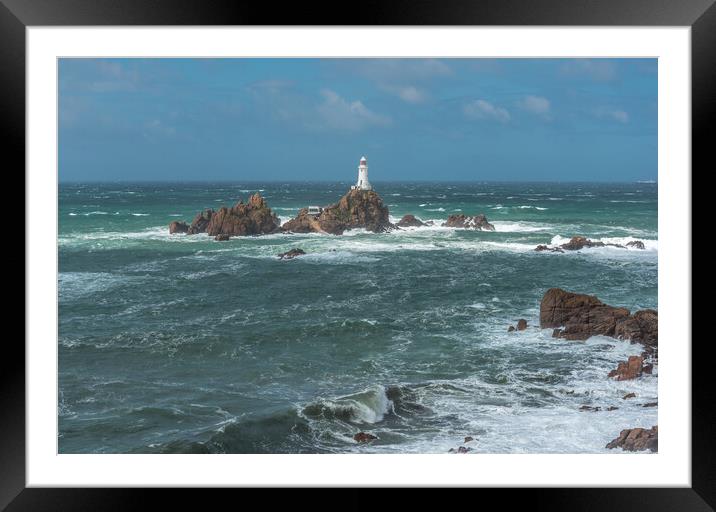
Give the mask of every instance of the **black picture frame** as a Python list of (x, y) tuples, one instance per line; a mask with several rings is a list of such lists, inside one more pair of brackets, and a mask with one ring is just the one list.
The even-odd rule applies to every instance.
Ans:
[[(26, 48), (25, 29), (30, 26), (139, 25), (362, 25), (643, 26), (691, 26), (692, 116), (692, 168), (699, 167), (704, 171), (715, 168), (710, 129), (716, 106), (716, 0), (492, 0), (488, 1), (450, 0), (428, 2), (423, 0), (361, 1), (359, 8), (345, 10), (339, 18), (339, 5), (334, 2), (283, 3), (279, 6), (266, 2), (254, 2), (183, 0), (0, 0), (0, 121), (7, 173), (19, 174), (25, 163), (25, 55)], [(713, 510), (716, 505), (716, 476), (714, 472), (714, 440), (716, 436), (714, 409), (709, 396), (710, 358), (706, 357), (707, 343), (692, 343), (692, 488), (533, 489), (520, 491), (533, 503), (539, 503), (540, 508), (580, 510)], [(136, 489), (55, 489), (25, 488), (25, 351), (17, 336), (4, 341), (0, 383), (0, 510), (95, 510), (136, 508), (150, 503), (140, 499)], [(186, 500), (185, 492), (162, 492), (162, 500)], [(684, 346), (690, 341), (691, 329), (684, 328)]]

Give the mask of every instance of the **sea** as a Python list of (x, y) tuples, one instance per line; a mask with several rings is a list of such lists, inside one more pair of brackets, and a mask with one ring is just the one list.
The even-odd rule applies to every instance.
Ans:
[[(169, 222), (191, 219), (202, 209), (232, 205), (258, 191), (284, 223), (305, 206), (334, 204), (349, 188), (351, 183), (64, 183), (59, 186), (58, 267), (58, 449), (60, 453), (447, 453), (463, 445), (472, 453), (623, 453), (604, 446), (624, 429), (658, 424), (657, 370), (636, 380), (617, 382), (606, 376), (619, 362), (642, 351), (642, 346), (600, 335), (581, 342), (552, 338), (552, 329), (539, 329), (539, 302), (547, 289), (554, 287), (598, 296), (603, 302), (632, 309), (657, 308), (658, 233), (657, 183), (373, 183), (395, 222), (408, 213), (435, 225), (374, 234), (357, 228), (339, 236), (323, 234), (274, 234), (217, 242), (207, 235), (168, 234)], [(534, 251), (535, 245), (564, 243), (574, 234), (617, 245), (641, 239), (646, 249), (603, 247), (563, 253)], [(447, 216), (485, 213), (495, 232), (440, 227)], [(277, 255), (296, 247), (308, 254), (291, 260), (280, 260)], [(363, 431), (378, 438), (368, 443), (357, 443), (352, 436)], [(527, 319), (527, 330), (507, 332), (521, 318)]]

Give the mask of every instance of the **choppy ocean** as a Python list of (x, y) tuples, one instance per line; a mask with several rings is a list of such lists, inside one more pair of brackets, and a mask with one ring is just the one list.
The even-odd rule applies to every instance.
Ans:
[[(375, 235), (357, 229), (342, 236), (280, 234), (218, 242), (205, 235), (168, 235), (171, 220), (191, 220), (200, 209), (230, 205), (259, 190), (284, 223), (302, 207), (336, 202), (350, 183), (286, 183), (62, 184), (59, 190), (59, 452), (129, 452), (323, 453), (327, 452), (446, 453), (470, 435), (472, 453), (618, 453), (604, 448), (623, 428), (657, 425), (658, 407), (642, 407), (657, 400), (657, 374), (621, 383), (605, 377), (626, 356), (641, 353), (641, 346), (600, 336), (581, 343), (551, 338), (551, 330), (539, 330), (539, 300), (550, 286), (597, 295), (605, 303), (636, 309), (657, 308), (657, 184), (651, 183), (611, 184), (506, 183), (374, 183), (395, 221), (408, 212), (439, 225), (451, 213), (486, 214), (496, 233), (428, 226)], [(575, 234), (615, 244), (642, 239), (647, 249), (592, 248), (570, 253), (536, 253), (534, 246), (564, 241)], [(309, 254), (282, 262), (275, 256), (297, 246)], [(370, 444), (357, 444), (352, 437), (361, 430), (379, 437)], [(528, 320), (527, 331), (507, 333), (520, 317)], [(601, 407), (599, 412), (579, 411), (582, 404)], [(636, 399), (621, 399), (632, 391)]]

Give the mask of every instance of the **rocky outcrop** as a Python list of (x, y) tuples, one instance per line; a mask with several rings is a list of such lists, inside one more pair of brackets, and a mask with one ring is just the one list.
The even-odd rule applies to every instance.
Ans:
[(648, 449), (653, 452), (658, 452), (658, 426), (653, 426), (651, 429), (637, 428), (622, 430), (617, 438), (613, 440), (606, 445), (607, 449), (621, 448), (627, 451), (643, 451)]
[(650, 351), (656, 349), (658, 341), (658, 313), (654, 310), (639, 311), (631, 315), (629, 310), (625, 308), (615, 307), (602, 303), (596, 296), (574, 293), (557, 288), (551, 288), (545, 293), (540, 305), (540, 328), (558, 328), (553, 331), (553, 336), (573, 340), (583, 340), (596, 335), (611, 336), (642, 343)]
[(522, 331), (526, 329), (527, 327), (527, 321), (524, 319), (519, 319), (516, 327), (518, 331)]
[(627, 361), (618, 363), (617, 369), (610, 371), (608, 377), (613, 378), (618, 381), (629, 380), (639, 377), (643, 374), (644, 366), (644, 358), (640, 356), (630, 356)]
[(257, 235), (278, 232), (280, 228), (278, 217), (273, 213), (259, 193), (250, 196), (248, 203), (239, 202), (231, 208), (222, 207), (212, 215), (206, 228), (206, 232), (211, 236), (219, 235), (238, 236)]
[(257, 235), (278, 232), (280, 228), (278, 217), (273, 213), (259, 193), (256, 193), (250, 197), (245, 205), (242, 200), (231, 208), (223, 207), (216, 211), (212, 209), (206, 209), (196, 215), (190, 226), (185, 231), (181, 231), (186, 226), (186, 222), (174, 221), (169, 226), (170, 233), (183, 232), (190, 234), (206, 233), (219, 241), (226, 241), (232, 236), (238, 236)]
[(389, 212), (379, 195), (375, 191), (354, 189), (349, 191), (335, 204), (325, 207), (321, 213), (316, 215), (309, 215), (308, 209), (301, 209), (297, 217), (287, 222), (282, 226), (282, 230), (296, 233), (319, 232), (340, 235), (348, 229), (362, 228), (375, 233), (384, 232), (393, 227), (389, 220)]
[(649, 309), (638, 311), (622, 322), (619, 322), (615, 327), (615, 331), (614, 336), (621, 339), (627, 339), (641, 343), (648, 347), (656, 346), (658, 341), (658, 313), (656, 310)]
[(602, 247), (606, 245), (602, 242), (595, 242), (585, 237), (579, 236), (575, 236), (570, 239), (570, 241), (560, 246), (563, 250), (580, 250), (586, 247)]
[(378, 439), (377, 437), (371, 434), (363, 432), (359, 432), (353, 436), (354, 440), (360, 443), (365, 443)]
[(556, 246), (551, 247), (543, 244), (537, 246), (534, 250), (539, 252), (546, 251), (555, 252), (574, 251), (586, 248), (599, 247), (614, 247), (623, 249), (629, 247), (637, 249), (645, 249), (645, 244), (641, 241), (632, 241), (627, 243), (626, 246), (618, 244), (606, 243), (599, 241), (594, 241), (582, 236), (574, 236), (566, 243)]
[(479, 214), (475, 216), (467, 216), (463, 214), (457, 214), (449, 216), (446, 222), (442, 224), (443, 227), (464, 228), (468, 228), (480, 230), (495, 231), (495, 229), (493, 225), (489, 223), (484, 214)]
[(399, 227), (417, 227), (426, 226), (426, 224), (411, 214), (405, 214), (396, 225)]
[(189, 229), (189, 225), (183, 221), (174, 221), (169, 224), (169, 234), (182, 233), (187, 233)]
[(215, 213), (213, 209), (206, 209), (196, 215), (189, 228), (187, 232), (189, 234), (195, 234), (202, 233), (206, 232), (207, 227), (212, 217)]
[(299, 256), (307, 254), (305, 252), (305, 251), (299, 248), (294, 248), (284, 253), (282, 253), (278, 255), (279, 259), (292, 259)]
[(230, 235), (221, 233), (217, 235), (214, 238), (215, 241), (229, 241), (230, 239)]

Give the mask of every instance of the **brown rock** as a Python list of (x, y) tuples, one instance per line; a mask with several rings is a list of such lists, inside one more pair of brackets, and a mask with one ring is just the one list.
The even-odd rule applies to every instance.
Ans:
[(630, 356), (626, 362), (619, 362), (617, 369), (610, 371), (607, 377), (614, 378), (618, 381), (629, 380), (634, 379), (641, 376), (643, 372), (643, 362), (644, 360), (642, 356)]
[(606, 448), (611, 449), (619, 447), (627, 451), (641, 451), (649, 449), (653, 452), (658, 452), (658, 426), (654, 426), (650, 429), (639, 428), (627, 429), (623, 429), (618, 437), (607, 444)]
[(446, 222), (441, 225), (445, 227), (464, 228), (468, 228), (491, 231), (495, 231), (494, 226), (488, 222), (484, 214), (479, 214), (475, 216), (467, 216), (463, 214), (456, 214), (449, 216)]
[(583, 340), (595, 335), (612, 336), (644, 344), (648, 353), (656, 354), (658, 339), (658, 313), (654, 310), (642, 310), (630, 315), (629, 309), (610, 306), (601, 302), (597, 297), (569, 292), (558, 288), (552, 288), (545, 293), (540, 305), (540, 328), (563, 327), (553, 331), (553, 337), (560, 337), (572, 340)]
[(206, 232), (208, 226), (211, 219), (215, 213), (213, 209), (206, 209), (196, 215), (190, 226), (188, 230), (188, 234), (195, 234), (202, 233)]
[(279, 254), (278, 257), (281, 259), (292, 259), (298, 256), (307, 254), (305, 252), (305, 251), (299, 248), (294, 248), (284, 253)]
[(652, 351), (657, 346), (658, 340), (658, 312), (651, 309), (646, 310), (641, 310), (636, 312), (628, 318), (618, 324), (615, 328), (614, 336), (621, 339), (628, 339), (634, 342), (639, 342)]
[(228, 241), (230, 240), (230, 236), (227, 234), (219, 233), (221, 234), (217, 234), (214, 238), (215, 241)]
[(628, 399), (637, 397), (636, 396), (636, 394), (632, 392), (623, 396), (623, 399)]
[(381, 198), (376, 192), (354, 189), (347, 193), (335, 204), (325, 207), (319, 215), (308, 215), (308, 209), (300, 210), (298, 216), (282, 225), (283, 230), (296, 233), (319, 232), (340, 235), (346, 230), (356, 228), (364, 228), (373, 232), (383, 232), (393, 227), (389, 220), (389, 209), (385, 207)]
[(600, 242), (595, 242), (585, 237), (580, 236), (576, 236), (571, 238), (569, 242), (561, 245), (560, 247), (565, 250), (580, 250), (586, 247), (601, 247), (605, 245), (604, 243)]
[(596, 412), (601, 410), (601, 407), (595, 407), (586, 405), (582, 405), (579, 409), (581, 411), (583, 411)]
[(527, 327), (527, 321), (524, 319), (519, 319), (517, 323), (517, 330), (522, 331), (526, 329)]
[(188, 233), (189, 227), (186, 222), (182, 221), (174, 221), (169, 224), (169, 234), (182, 233)]
[(561, 337), (571, 340), (583, 340), (595, 335), (602, 335), (613, 336), (617, 322), (629, 317), (629, 310), (622, 308), (617, 308), (604, 304), (594, 296), (573, 293), (557, 288), (552, 288), (547, 291), (543, 297), (540, 307), (540, 328), (557, 327), (565, 327), (554, 337)]
[(399, 227), (419, 227), (427, 225), (415, 217), (411, 214), (406, 214), (408, 215), (404, 215), (396, 225)]
[(258, 192), (249, 198), (248, 205), (241, 202), (230, 208), (223, 207), (212, 214), (206, 227), (206, 231), (209, 235), (214, 236), (221, 234), (232, 236), (241, 236), (267, 234), (277, 232), (280, 228), (277, 216), (273, 213)]
[(372, 441), (379, 438), (371, 434), (363, 432), (359, 432), (353, 436), (354, 440), (360, 443), (364, 443)]

